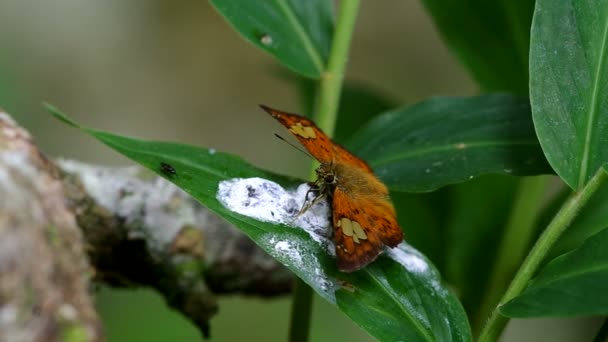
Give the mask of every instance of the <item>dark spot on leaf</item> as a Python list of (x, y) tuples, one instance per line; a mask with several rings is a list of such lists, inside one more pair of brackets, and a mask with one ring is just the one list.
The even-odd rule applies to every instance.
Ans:
[(171, 165), (167, 163), (163, 162), (161, 162), (160, 165), (160, 169), (162, 173), (169, 177), (176, 175), (176, 169)]

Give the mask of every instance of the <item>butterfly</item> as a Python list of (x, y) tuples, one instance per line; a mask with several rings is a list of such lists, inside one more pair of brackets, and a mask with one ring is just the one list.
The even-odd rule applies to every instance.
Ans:
[(397, 221), (395, 210), (389, 198), (387, 187), (377, 178), (366, 162), (355, 156), (338, 144), (334, 142), (309, 119), (300, 115), (284, 112), (261, 105), (261, 107), (290, 131), (314, 158), (320, 162), (320, 166), (316, 169), (317, 179), (313, 186), (319, 192), (313, 203), (324, 196), (331, 200), (333, 233), (338, 267), (340, 271), (347, 272), (357, 271), (375, 260), (382, 251), (384, 246), (395, 247), (403, 241), (403, 233)]

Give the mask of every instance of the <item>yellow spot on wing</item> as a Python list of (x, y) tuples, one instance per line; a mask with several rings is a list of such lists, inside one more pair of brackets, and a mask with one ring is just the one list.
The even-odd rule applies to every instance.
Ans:
[(316, 134), (313, 128), (309, 126), (304, 126), (299, 122), (294, 125), (293, 125), (288, 129), (294, 134), (300, 136), (307, 139), (312, 139), (316, 138)]
[(358, 238), (361, 239), (367, 239), (366, 233), (365, 232), (362, 228), (360, 224), (358, 222), (354, 221), (355, 222), (352, 222), (353, 227), (353, 231)]
[(349, 236), (353, 236), (353, 230), (352, 221), (346, 218), (342, 218), (337, 225), (341, 227), (344, 235)]
[(360, 243), (360, 240), (364, 240), (367, 239), (367, 235), (359, 223), (355, 221), (351, 221), (350, 219), (346, 218), (341, 218), (336, 225), (339, 227), (341, 227), (344, 235), (352, 237), (355, 243)]

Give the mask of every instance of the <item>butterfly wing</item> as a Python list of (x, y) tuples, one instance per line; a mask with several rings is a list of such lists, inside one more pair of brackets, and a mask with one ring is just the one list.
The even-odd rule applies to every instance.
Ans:
[(384, 245), (395, 247), (403, 240), (402, 231), (397, 222), (394, 209), (388, 198), (380, 194), (372, 194), (364, 196), (357, 196), (356, 200), (349, 195), (347, 190), (337, 187), (333, 194), (333, 217), (334, 239), (339, 270), (346, 272), (352, 272), (360, 269), (375, 260), (382, 251)]
[(289, 130), (312, 155), (315, 159), (324, 164), (336, 162), (350, 165), (371, 172), (371, 168), (362, 160), (355, 156), (339, 145), (334, 142), (310, 120), (308, 118), (295, 114), (281, 111), (262, 105), (259, 106), (267, 112)]

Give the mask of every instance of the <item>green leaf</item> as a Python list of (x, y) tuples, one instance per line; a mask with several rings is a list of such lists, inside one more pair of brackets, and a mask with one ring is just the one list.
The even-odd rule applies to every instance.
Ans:
[[(381, 258), (370, 266), (354, 274), (342, 274), (338, 279), (346, 286), (342, 289), (336, 292), (338, 307), (373, 336), (382, 341), (471, 341), (471, 333), (463, 310), (457, 299), (438, 282), (439, 275), (434, 268), (418, 272), (411, 269), (416, 267), (408, 266), (409, 271), (404, 273), (402, 267), (389, 258)], [(415, 256), (417, 252), (401, 246), (391, 253), (411, 253)], [(356, 284), (354, 288), (349, 288), (349, 284)]]
[[(471, 341), (466, 314), (453, 294), (441, 285), (438, 273), (426, 259), (412, 248), (404, 244), (384, 254), (377, 261), (360, 271), (353, 273), (342, 273), (337, 270), (335, 261), (319, 243), (314, 241), (304, 230), (267, 222), (262, 222), (228, 210), (217, 200), (219, 182), (236, 178), (260, 177), (274, 181), (285, 186), (296, 186), (297, 181), (257, 169), (240, 158), (211, 150), (178, 144), (146, 141), (123, 137), (79, 126), (54, 108), (49, 108), (52, 114), (63, 121), (85, 131), (112, 148), (166, 178), (183, 189), (207, 207), (234, 225), (250, 237), (262, 248), (286, 266), (307, 283), (323, 298), (336, 305), (359, 325), (379, 340), (462, 341)], [(163, 167), (161, 163), (170, 165), (173, 170)]]
[(608, 228), (604, 230), (586, 240), (580, 247), (549, 262), (533, 280), (522, 294), (508, 302), (500, 308), (502, 314), (511, 317), (573, 316), (586, 315), (608, 314), (608, 262)]
[(424, 0), (423, 2), (446, 42), (478, 82), (484, 91), (509, 91), (524, 95), (528, 95), (528, 63), (529, 37), (530, 27), (534, 5), (534, 0), (507, 0), (497, 1), (475, 0)]
[(483, 174), (493, 173), (519, 175), (535, 175), (551, 172), (537, 141), (530, 116), (530, 109), (526, 99), (505, 95), (487, 95), (477, 97), (449, 98), (437, 97), (410, 107), (390, 111), (376, 118), (355, 134), (353, 138), (347, 145), (354, 153), (368, 162), (379, 176), (392, 191), (421, 192), (431, 191), (445, 185), (462, 182)]
[(608, 56), (608, 1), (537, 0), (531, 35), (530, 70), (530, 89), (533, 118), (538, 136), (547, 159), (560, 177), (574, 190), (582, 188), (603, 163), (608, 162), (608, 99), (605, 95), (608, 91), (608, 72), (606, 56)]
[(255, 45), (271, 54), (283, 64), (292, 70), (304, 76), (312, 78), (319, 78), (325, 67), (333, 33), (333, 9), (332, 1), (320, 0), (309, 0), (305, 1), (291, 0), (267, 0), (261, 1), (239, 0), (210, 0), (214, 7), (243, 37)]

